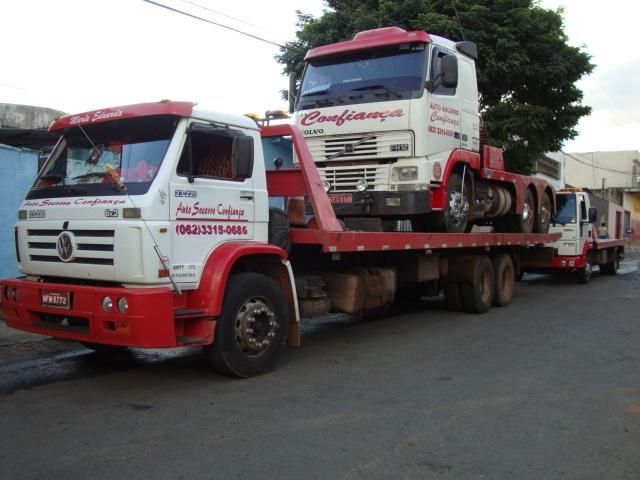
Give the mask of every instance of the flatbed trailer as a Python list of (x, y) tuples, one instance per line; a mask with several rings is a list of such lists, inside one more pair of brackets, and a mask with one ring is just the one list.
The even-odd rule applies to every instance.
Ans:
[[(118, 116), (153, 122), (153, 115), (175, 116), (178, 123), (172, 140), (190, 154), (180, 156), (180, 148), (169, 147), (156, 179), (171, 185), (169, 194), (178, 206), (173, 213), (157, 195), (147, 202), (142, 194), (134, 202), (127, 191), (103, 201), (121, 201), (121, 207), (104, 211), (116, 219), (100, 223), (101, 245), (107, 245), (105, 225), (114, 225), (113, 247), (99, 249), (113, 251), (132, 262), (154, 250), (161, 262), (155, 282), (137, 285), (133, 279), (111, 281), (80, 278), (67, 259), (85, 259), (82, 247), (65, 259), (67, 239), (81, 246), (83, 236), (95, 237), (95, 222), (82, 219), (93, 211), (73, 209), (80, 201), (25, 200), (16, 229), (16, 252), (25, 277), (1, 280), (3, 314), (9, 327), (81, 342), (91, 348), (104, 351), (128, 347), (162, 348), (201, 345), (217, 371), (242, 378), (270, 371), (283, 345), (300, 345), (300, 319), (338, 311), (359, 315), (405, 298), (444, 294), (448, 308), (476, 313), (510, 303), (522, 253), (559, 239), (561, 234), (471, 233), (467, 234), (347, 231), (337, 218), (300, 130), (290, 124), (258, 128), (234, 118), (214, 116), (181, 103), (117, 108)], [(195, 180), (195, 149), (198, 137), (234, 136), (233, 172), (246, 172), (252, 184), (239, 177), (230, 183), (245, 202), (252, 202), (256, 212), (254, 224), (235, 208), (226, 208), (227, 219), (200, 216), (193, 220), (181, 218), (188, 212), (205, 212), (206, 196), (216, 194), (215, 182)], [(300, 164), (297, 168), (265, 171), (257, 146), (262, 138), (285, 137), (291, 140)], [(310, 222), (292, 221), (286, 209), (267, 208), (268, 197), (285, 197), (289, 206), (304, 196), (314, 214)], [(86, 120), (88, 129), (105, 118), (105, 110), (58, 121), (70, 144), (76, 123)], [(199, 277), (188, 272), (192, 264), (177, 262), (183, 252), (195, 255), (197, 248), (207, 248)], [(136, 243), (122, 249), (118, 242), (131, 238), (116, 228), (137, 227), (139, 243), (144, 244), (146, 228), (151, 238), (147, 247), (133, 253)], [(39, 267), (50, 241), (63, 262)], [(174, 176), (179, 159), (189, 158), (188, 170), (180, 179)], [(157, 211), (171, 213), (151, 226), (144, 218)], [(259, 217), (268, 210), (268, 234), (261, 238)], [(64, 271), (66, 275), (37, 273), (36, 268)], [(172, 235), (172, 243), (162, 241), (162, 235)], [(253, 238), (237, 238), (248, 233), (255, 232)], [(160, 248), (172, 248), (166, 257)], [(219, 133), (223, 121), (230, 125)], [(213, 122), (202, 127), (202, 118)], [(229, 221), (230, 211), (239, 218)], [(94, 272), (85, 267), (86, 277)], [(57, 162), (55, 150), (50, 161)], [(48, 178), (46, 166), (41, 176)]]

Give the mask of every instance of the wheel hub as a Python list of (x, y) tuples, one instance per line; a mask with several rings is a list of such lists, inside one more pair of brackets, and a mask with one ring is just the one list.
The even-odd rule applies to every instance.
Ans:
[(525, 201), (523, 208), (523, 210), (522, 217), (525, 222), (529, 219), (532, 213), (531, 206), (526, 202)]
[(449, 204), (449, 214), (452, 220), (457, 224), (461, 224), (467, 217), (469, 209), (469, 203), (467, 198), (462, 193), (458, 192), (454, 192), (450, 195)]
[(244, 303), (240, 309), (236, 318), (235, 327), (235, 336), (238, 347), (246, 354), (250, 356), (258, 356), (264, 353), (274, 341), (278, 328), (273, 309), (269, 302), (265, 299), (261, 298), (251, 298)]

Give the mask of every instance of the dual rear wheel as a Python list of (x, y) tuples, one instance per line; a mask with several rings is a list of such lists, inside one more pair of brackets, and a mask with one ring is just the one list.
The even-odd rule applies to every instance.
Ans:
[[(472, 181), (471, 174), (452, 173), (446, 185), (446, 196), (444, 210), (418, 216), (412, 220), (412, 230), (417, 232), (422, 231), (457, 233), (462, 233), (471, 231), (470, 215), (474, 201), (472, 189)], [(521, 214), (511, 213), (493, 220), (495, 231), (515, 233), (548, 233), (553, 209), (551, 195), (547, 191), (541, 196), (539, 209), (536, 200), (536, 196), (533, 188), (527, 188)]]
[(515, 276), (515, 269), (511, 256), (505, 253), (499, 253), (490, 258), (484, 255), (470, 256), (463, 259), (464, 277), (445, 282), (443, 287), (447, 308), (456, 311), (464, 311), (470, 313), (484, 313), (492, 306), (505, 306), (509, 304), (513, 295)]

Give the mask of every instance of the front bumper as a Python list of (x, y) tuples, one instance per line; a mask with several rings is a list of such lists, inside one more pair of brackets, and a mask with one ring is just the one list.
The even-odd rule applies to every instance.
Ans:
[[(22, 279), (4, 279), (0, 284), (0, 293), (2, 297), (2, 313), (8, 326), (24, 331), (83, 342), (134, 347), (160, 348), (181, 346), (186, 343), (181, 340), (185, 337), (186, 322), (176, 316), (175, 300), (173, 292), (167, 288), (126, 288), (86, 286), (57, 283), (38, 282)], [(65, 308), (43, 305), (43, 290), (69, 294), (69, 307)], [(204, 330), (200, 328), (198, 344), (211, 343), (215, 322), (206, 321)], [(109, 312), (103, 311), (102, 302), (105, 296), (111, 297), (114, 303), (113, 310)], [(127, 299), (128, 307), (126, 314), (120, 313), (117, 308), (117, 300), (123, 297)]]
[(356, 192), (333, 194), (329, 194), (336, 216), (340, 217), (359, 216), (392, 217), (396, 218), (431, 212), (430, 192), (426, 191), (405, 192), (371, 191), (369, 192)]

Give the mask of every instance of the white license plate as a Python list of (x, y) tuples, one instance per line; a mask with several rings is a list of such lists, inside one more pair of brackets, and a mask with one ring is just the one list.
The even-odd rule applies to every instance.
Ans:
[(54, 290), (42, 290), (42, 305), (44, 306), (61, 308), (68, 309), (70, 308), (70, 296), (69, 292), (65, 292)]

